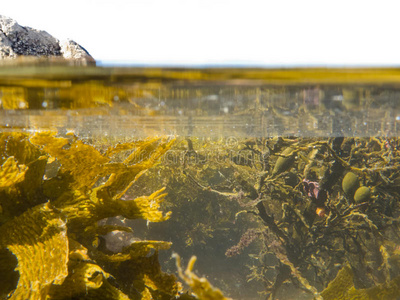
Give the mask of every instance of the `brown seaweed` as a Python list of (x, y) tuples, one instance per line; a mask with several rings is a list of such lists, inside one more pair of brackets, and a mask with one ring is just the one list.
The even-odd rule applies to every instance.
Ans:
[[(104, 218), (120, 215), (133, 219), (142, 218), (152, 222), (159, 222), (169, 218), (170, 213), (164, 214), (158, 208), (166, 195), (163, 188), (147, 196), (143, 196), (130, 200), (120, 200), (127, 189), (171, 147), (174, 141), (167, 138), (158, 138), (148, 139), (142, 143), (129, 143), (124, 146), (115, 147), (104, 155), (93, 147), (84, 143), (75, 136), (59, 137), (53, 132), (40, 132), (30, 136), (23, 134), (1, 134), (0, 141), (4, 141), (2, 151), (8, 155), (0, 169), (1, 212), (0, 241), (0, 260), (8, 263), (0, 268), (8, 274), (3, 274), (0, 295), (16, 299), (68, 299), (75, 297), (90, 299), (150, 299), (164, 299), (159, 295), (178, 296), (179, 287), (174, 276), (163, 273), (157, 265), (158, 250), (170, 248), (170, 243), (159, 241), (145, 241), (135, 242), (118, 254), (110, 255), (95, 246), (94, 242), (103, 231), (97, 227), (97, 221)], [(120, 278), (118, 264), (121, 260), (125, 262), (124, 266), (130, 265), (135, 274), (129, 284)], [(111, 155), (127, 149), (140, 154), (140, 162), (137, 155), (131, 155), (121, 162), (110, 162)], [(52, 177), (45, 176), (45, 172), (54, 167), (55, 160), (57, 168)], [(122, 291), (115, 282), (115, 277), (127, 290)], [(15, 256), (16, 260), (10, 259), (10, 253)], [(151, 249), (157, 251), (149, 257)], [(134, 289), (128, 289), (133, 283)], [(142, 275), (138, 276), (139, 269)]]

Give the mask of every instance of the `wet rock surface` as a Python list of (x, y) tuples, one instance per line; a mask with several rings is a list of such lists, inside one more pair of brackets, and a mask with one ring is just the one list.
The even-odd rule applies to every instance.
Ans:
[(64, 58), (68, 60), (76, 60), (88, 63), (95, 63), (95, 61), (91, 55), (81, 46), (72, 40), (62, 42), (45, 31), (35, 29), (28, 27), (21, 26), (14, 20), (5, 16), (0, 15), (0, 59), (13, 59), (22, 56), (47, 57), (55, 57)]

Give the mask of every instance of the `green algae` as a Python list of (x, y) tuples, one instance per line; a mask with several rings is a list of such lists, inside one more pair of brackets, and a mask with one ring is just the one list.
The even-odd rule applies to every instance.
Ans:
[(321, 296), (322, 296), (324, 300), (350, 300), (361, 299), (370, 300), (379, 299), (386, 300), (397, 299), (400, 295), (400, 276), (395, 277), (390, 281), (386, 283), (377, 285), (377, 286), (366, 289), (355, 289), (353, 282), (353, 277), (354, 275), (350, 267), (346, 265), (339, 271), (335, 279), (330, 282), (326, 289), (321, 292)]

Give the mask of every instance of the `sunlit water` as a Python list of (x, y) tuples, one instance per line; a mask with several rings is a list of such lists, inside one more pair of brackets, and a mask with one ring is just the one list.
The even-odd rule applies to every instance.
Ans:
[[(399, 294), (386, 292), (385, 284), (399, 285), (400, 255), (398, 234), (400, 185), (400, 87), (396, 72), (389, 70), (375, 73), (371, 71), (314, 71), (289, 70), (277, 72), (265, 70), (204, 70), (47, 67), (22, 68), (3, 67), (0, 76), (0, 133), (3, 137), (16, 132), (26, 133), (28, 139), (38, 132), (53, 131), (55, 136), (84, 142), (106, 158), (111, 148), (119, 144), (139, 143), (147, 138), (166, 136), (166, 140), (176, 139), (171, 148), (158, 158), (156, 163), (127, 189), (121, 199), (127, 201), (165, 187), (168, 194), (160, 207), (163, 212), (172, 211), (170, 219), (157, 223), (115, 216), (98, 221), (98, 226), (108, 225), (127, 226), (133, 229), (132, 233), (116, 230), (106, 234), (98, 234), (94, 249), (110, 255), (120, 252), (134, 241), (152, 240), (173, 242), (169, 249), (158, 251), (162, 270), (171, 274), (178, 274), (172, 252), (180, 254), (186, 264), (193, 254), (198, 257), (195, 272), (223, 291), (225, 296), (240, 299), (332, 299), (326, 289), (340, 271), (351, 267), (350, 287), (365, 293), (366, 289), (379, 289), (391, 297)], [(43, 184), (60, 176), (63, 166), (55, 157), (47, 166)], [(140, 299), (137, 289), (117, 282), (111, 283), (132, 299)], [(109, 162), (123, 163), (134, 152), (128, 148), (112, 158)], [(117, 280), (123, 276), (104, 262), (96, 262)], [(138, 163), (151, 159), (152, 152), (139, 152), (137, 157), (129, 159)], [(10, 221), (4, 200), (0, 200), (3, 227)], [(2, 165), (11, 153), (5, 141), (0, 159)], [(10, 284), (0, 288), (0, 295), (6, 295), (16, 288)], [(104, 184), (109, 178), (105, 176), (97, 179), (95, 187)], [(5, 200), (9, 192), (4, 188), (1, 192)], [(154, 299), (165, 299), (153, 292)], [(192, 292), (184, 284), (184, 291)], [(0, 247), (7, 248), (5, 241)]]

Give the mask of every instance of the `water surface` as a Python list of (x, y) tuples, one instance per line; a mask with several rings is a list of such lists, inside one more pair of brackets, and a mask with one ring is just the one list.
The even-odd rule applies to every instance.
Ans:
[[(187, 299), (179, 294), (197, 292), (184, 284), (181, 292), (177, 282), (185, 279), (171, 277), (178, 272), (171, 252), (179, 253), (186, 265), (193, 254), (198, 257), (194, 272), (205, 277), (228, 297), (237, 299), (350, 299), (354, 297), (396, 299), (400, 285), (399, 215), (400, 157), (400, 72), (396, 69), (247, 69), (109, 68), (54, 65), (4, 66), (0, 70), (0, 160), (2, 176), (0, 183), (0, 231), (5, 238), (0, 239), (0, 260), (15, 262), (4, 264), (0, 297), (45, 294), (58, 299), (105, 296), (109, 298), (126, 297), (133, 299)], [(31, 218), (36, 229), (29, 242), (9, 228), (18, 228), (19, 232), (30, 232), (21, 220)], [(41, 257), (44, 268), (29, 269), (32, 257)], [(24, 273), (34, 274), (43, 281), (33, 287), (33, 279)], [(81, 283), (72, 276), (82, 271)], [(140, 213), (132, 208), (133, 201), (137, 201)], [(51, 257), (56, 257), (65, 263), (52, 262)]]

